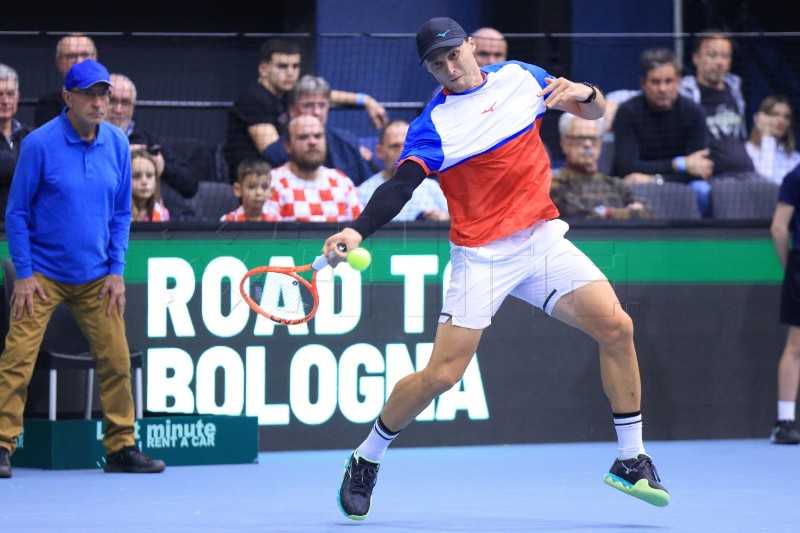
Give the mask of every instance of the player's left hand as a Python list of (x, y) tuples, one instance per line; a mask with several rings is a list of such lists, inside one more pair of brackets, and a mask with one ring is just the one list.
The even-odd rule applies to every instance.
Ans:
[(562, 77), (557, 78), (545, 78), (546, 86), (536, 95), (540, 97), (550, 94), (543, 100), (546, 107), (551, 108), (571, 102), (575, 102), (587, 99), (591, 94), (591, 89), (582, 83), (576, 83)]
[(106, 312), (107, 316), (111, 316), (114, 308), (116, 307), (120, 316), (124, 316), (125, 302), (125, 285), (122, 276), (118, 275), (109, 274), (105, 279), (102, 287), (97, 297), (102, 300), (108, 293), (109, 299)]

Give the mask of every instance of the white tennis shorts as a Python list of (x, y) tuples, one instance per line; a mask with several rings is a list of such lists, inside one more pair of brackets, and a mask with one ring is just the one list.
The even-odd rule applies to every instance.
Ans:
[(451, 278), (439, 320), (441, 324), (451, 318), (454, 325), (471, 329), (483, 329), (491, 324), (491, 320), (508, 294), (525, 301), (541, 309), (550, 315), (557, 301), (565, 295), (591, 282), (607, 278), (588, 257), (563, 236), (569, 228), (567, 223), (559, 219), (548, 221), (540, 221), (529, 227), (480, 247), (457, 246), (451, 243)]

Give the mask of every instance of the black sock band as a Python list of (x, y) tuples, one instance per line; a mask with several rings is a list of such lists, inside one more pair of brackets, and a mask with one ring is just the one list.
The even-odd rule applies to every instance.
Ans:
[(383, 422), (379, 416), (376, 421), (375, 428), (379, 435), (387, 440), (392, 440), (398, 435), (400, 431), (394, 432), (388, 429), (388, 428)]
[(635, 411), (637, 412), (627, 413), (616, 413), (612, 412), (612, 414), (613, 418), (617, 419), (618, 418), (629, 418), (637, 416), (641, 416), (641, 411)]

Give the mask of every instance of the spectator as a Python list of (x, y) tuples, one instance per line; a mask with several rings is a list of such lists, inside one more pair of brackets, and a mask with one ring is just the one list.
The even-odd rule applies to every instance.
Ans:
[(620, 89), (606, 93), (606, 108), (604, 116), (605, 128), (605, 132), (611, 132), (613, 129), (613, 124), (618, 107), (632, 98), (641, 94), (641, 90)]
[[(305, 114), (310, 114), (320, 119), (325, 130), (327, 153), (324, 165), (341, 171), (357, 185), (366, 180), (372, 173), (368, 162), (372, 161), (372, 153), (364, 147), (359, 145), (358, 140), (347, 131), (327, 125), (331, 101), (331, 88), (324, 78), (305, 74), (297, 83), (293, 89), (292, 104), (289, 111), (290, 119)], [(275, 168), (284, 164), (290, 159), (286, 149), (285, 134), (263, 151), (263, 158)]]
[[(225, 154), (229, 169), (236, 169), (241, 161), (250, 158), (258, 158), (267, 147), (276, 141), (284, 131), (289, 118), (290, 95), (299, 78), (301, 59), (300, 47), (294, 43), (281, 39), (270, 39), (261, 46), (261, 59), (258, 65), (259, 79), (252, 83), (244, 93), (236, 99), (229, 114)], [(382, 127), (387, 121), (386, 110), (372, 97), (366, 94), (341, 91), (331, 91), (331, 100), (334, 104), (363, 107), (375, 128)]]
[(22, 430), (26, 391), (48, 321), (60, 301), (68, 302), (68, 308), (89, 341), (97, 366), (105, 430), (106, 472), (155, 473), (165, 470), (164, 462), (147, 457), (135, 446), (134, 409), (130, 376), (130, 360), (124, 320), (125, 292), (123, 273), (131, 220), (131, 168), (127, 137), (117, 129), (105, 123), (111, 85), (107, 69), (91, 59), (77, 63), (67, 72), (63, 94), (67, 106), (58, 117), (32, 132), (23, 144), (13, 180), (5, 217), (9, 251), (18, 275), (10, 298), (9, 327), (4, 351), (0, 359), (0, 477), (12, 477), (9, 456), (15, 451), (17, 438)]
[(138, 150), (131, 153), (132, 193), (132, 203), (131, 208), (133, 221), (154, 222), (162, 222), (170, 220), (169, 211), (161, 204), (159, 176), (157, 169), (158, 165), (156, 156), (144, 150)]
[(746, 146), (747, 152), (751, 159), (758, 174), (770, 181), (780, 185), (785, 175), (800, 163), (800, 154), (795, 150), (796, 144), (793, 129), (793, 111), (789, 99), (783, 95), (771, 95), (764, 99), (754, 117), (754, 127)]
[[(368, 202), (372, 195), (379, 186), (393, 177), (396, 164), (402, 151), (409, 126), (407, 122), (400, 120), (395, 120), (386, 125), (381, 131), (379, 143), (376, 147), (377, 155), (385, 164), (384, 169), (374, 175), (357, 187), (362, 207)], [(414, 191), (410, 199), (399, 213), (391, 220), (396, 221), (431, 220), (444, 221), (449, 220), (446, 200), (437, 181), (427, 177)]]
[(28, 126), (21, 124), (15, 117), (18, 108), (19, 96), (19, 82), (17, 72), (12, 68), (0, 62), (0, 134), (0, 184), (0, 212), (5, 213), (8, 196), (19, 152), (21, 142), (32, 129)]
[(237, 170), (237, 181), (232, 185), (235, 195), (241, 199), (241, 204), (239, 208), (222, 216), (220, 220), (224, 222), (275, 222), (280, 220), (277, 203), (272, 199), (274, 191), (272, 185), (271, 168), (269, 164), (259, 159), (252, 159), (241, 162)]
[[(55, 64), (62, 80), (74, 64), (87, 59), (98, 60), (97, 50), (94, 41), (88, 36), (81, 34), (70, 34), (59, 40), (56, 50)], [(62, 87), (55, 91), (44, 95), (37, 102), (34, 114), (34, 125), (38, 127), (60, 115), (65, 103), (62, 94)]]
[(272, 184), (275, 189), (273, 198), (279, 205), (281, 221), (319, 222), (338, 222), (354, 220), (360, 213), (360, 203), (354, 184), (349, 178), (337, 170), (322, 166), (326, 155), (326, 144), (323, 124), (317, 117), (310, 115), (302, 115), (291, 120), (286, 132), (286, 149), (290, 158), (288, 163), (272, 171)]
[(709, 136), (710, 158), (714, 164), (713, 178), (735, 177), (742, 179), (757, 179), (751, 159), (747, 155), (745, 144), (747, 140), (745, 107), (744, 98), (741, 91), (741, 79), (730, 72), (733, 50), (733, 44), (731, 39), (718, 30), (709, 30), (699, 35), (695, 42), (692, 58), (696, 71), (695, 76), (684, 76), (680, 84), (680, 93), (701, 106), (706, 113), (706, 124)]
[(479, 67), (506, 61), (508, 45), (504, 35), (496, 29), (488, 27), (482, 27), (471, 34), (472, 38), (475, 43), (475, 48), (474, 55)]
[(777, 204), (770, 229), (774, 247), (784, 273), (780, 307), (780, 322), (788, 326), (787, 336), (778, 367), (777, 392), (777, 418), (770, 437), (771, 442), (778, 444), (800, 444), (800, 434), (796, 426), (796, 404), (800, 379), (800, 209), (800, 167), (797, 167), (786, 175), (781, 185)]
[(643, 52), (640, 62), (642, 94), (634, 97), (621, 105), (617, 112), (613, 128), (615, 140), (614, 172), (630, 183), (652, 183), (660, 180), (686, 183), (694, 190), (702, 216), (710, 216), (710, 186), (707, 180), (711, 177), (714, 167), (709, 155), (705, 116), (702, 109), (689, 99), (679, 95), (678, 88), (679, 67), (673, 51), (666, 49), (648, 49)]
[(602, 147), (603, 119), (593, 120), (586, 120), (564, 112), (559, 119), (559, 130), (562, 149), (566, 158), (566, 166), (553, 176), (550, 195), (563, 218), (576, 217), (588, 219), (647, 219), (653, 216), (649, 207), (644, 204), (622, 180), (603, 174), (598, 167)]
[(146, 150), (155, 156), (161, 193), (165, 206), (170, 211), (173, 220), (185, 220), (192, 219), (194, 214), (185, 200), (194, 196), (199, 189), (199, 181), (194, 170), (188, 162), (177, 154), (173, 148), (139, 125), (133, 118), (137, 100), (137, 90), (132, 80), (121, 74), (111, 74), (113, 87), (107, 120), (122, 130), (128, 137), (132, 152)]

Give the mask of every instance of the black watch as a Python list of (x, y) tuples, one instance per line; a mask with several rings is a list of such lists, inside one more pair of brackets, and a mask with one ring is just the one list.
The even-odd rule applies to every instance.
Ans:
[(592, 102), (596, 99), (597, 95), (597, 90), (595, 86), (590, 83), (586, 82), (580, 82), (588, 87), (592, 90), (591, 94), (584, 100), (579, 100), (578, 103), (583, 104), (588, 104)]

